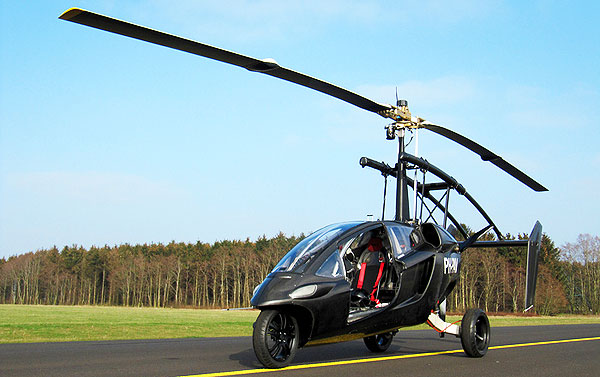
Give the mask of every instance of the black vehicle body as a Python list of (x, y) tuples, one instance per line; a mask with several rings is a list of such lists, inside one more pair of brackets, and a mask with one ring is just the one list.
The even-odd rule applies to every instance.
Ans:
[[(438, 225), (431, 223), (422, 224), (419, 228), (393, 221), (351, 223), (330, 240), (313, 247), (320, 248), (306, 263), (291, 271), (279, 271), (277, 266), (256, 289), (250, 304), (260, 309), (274, 309), (291, 314), (298, 320), (300, 341), (299, 346), (318, 344), (363, 338), (371, 335), (393, 331), (401, 327), (424, 323), (430, 315), (453, 289), (458, 279), (460, 270), (460, 255), (458, 251), (458, 243), (451, 234)], [(376, 294), (381, 301), (379, 308), (367, 303), (362, 306), (353, 304), (352, 296), (357, 291), (352, 281), (357, 279), (356, 264), (349, 260), (346, 245), (361, 236), (376, 235), (382, 238), (386, 256), (384, 272)], [(339, 256), (338, 263), (343, 263), (343, 273), (335, 276), (317, 273), (336, 252)], [(293, 292), (300, 288), (315, 285), (314, 293), (307, 297), (293, 298)], [(426, 240), (419, 246), (408, 244), (411, 232), (421, 232)], [(356, 253), (370, 253), (360, 243)], [(344, 225), (338, 224), (323, 229)]]

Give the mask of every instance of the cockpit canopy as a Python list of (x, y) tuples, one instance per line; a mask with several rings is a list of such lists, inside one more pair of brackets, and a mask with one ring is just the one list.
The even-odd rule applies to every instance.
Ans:
[[(389, 246), (389, 259), (401, 260), (414, 252), (422, 244), (416, 245), (410, 234), (416, 229), (412, 226), (392, 221), (385, 222), (349, 222), (333, 224), (322, 228), (311, 234), (300, 242), (283, 257), (271, 272), (303, 272), (306, 266), (327, 246), (334, 240), (353, 228), (357, 227), (357, 232), (354, 236), (342, 237), (338, 252), (342, 258), (346, 257), (354, 251), (364, 249), (371, 238), (375, 234), (384, 238), (384, 244)], [(456, 244), (454, 238), (442, 228), (433, 224), (426, 223), (420, 226), (420, 233), (424, 243), (433, 249), (446, 249)]]
[(304, 269), (304, 266), (335, 237), (341, 234), (351, 228), (361, 224), (360, 222), (348, 222), (344, 223), (333, 224), (320, 229), (311, 234), (300, 242), (285, 255), (274, 268), (271, 272), (298, 272)]

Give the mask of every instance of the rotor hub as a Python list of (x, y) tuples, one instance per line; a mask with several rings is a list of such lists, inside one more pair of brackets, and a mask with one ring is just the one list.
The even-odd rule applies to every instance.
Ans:
[(394, 140), (397, 133), (402, 130), (423, 128), (424, 119), (419, 117), (412, 116), (408, 107), (408, 100), (397, 100), (397, 106), (390, 105), (390, 108), (378, 113), (381, 116), (392, 119), (394, 123), (385, 126), (386, 132), (386, 139), (390, 140)]

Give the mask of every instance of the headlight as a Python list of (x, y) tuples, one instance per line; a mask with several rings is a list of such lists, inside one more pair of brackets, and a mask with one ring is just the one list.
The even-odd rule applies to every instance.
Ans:
[(262, 283), (258, 285), (254, 288), (252, 295), (253, 296), (254, 296), (262, 284)]
[(298, 288), (288, 295), (290, 296), (290, 297), (295, 299), (302, 298), (306, 298), (311, 296), (315, 294), (317, 290), (317, 285), (313, 284), (312, 285), (308, 285)]

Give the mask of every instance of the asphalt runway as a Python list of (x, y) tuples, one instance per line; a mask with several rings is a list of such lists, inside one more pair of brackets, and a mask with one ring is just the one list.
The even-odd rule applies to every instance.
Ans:
[[(261, 376), (306, 376), (325, 375), (329, 377), (354, 375), (365, 376), (412, 376), (416, 375), (439, 376), (600, 376), (600, 324), (590, 325), (536, 326), (492, 328), (491, 348), (486, 356), (480, 359), (467, 358), (462, 351), (460, 340), (451, 335), (440, 339), (433, 330), (399, 331), (388, 351), (381, 354), (370, 353), (361, 340), (301, 349), (293, 363), (293, 369), (282, 371), (265, 371), (255, 359), (250, 337), (81, 342), (15, 344), (0, 344), (0, 377), (17, 376), (184, 376), (237, 371), (237, 375), (260, 373)], [(506, 345), (519, 345), (518, 347), (498, 348)]]

